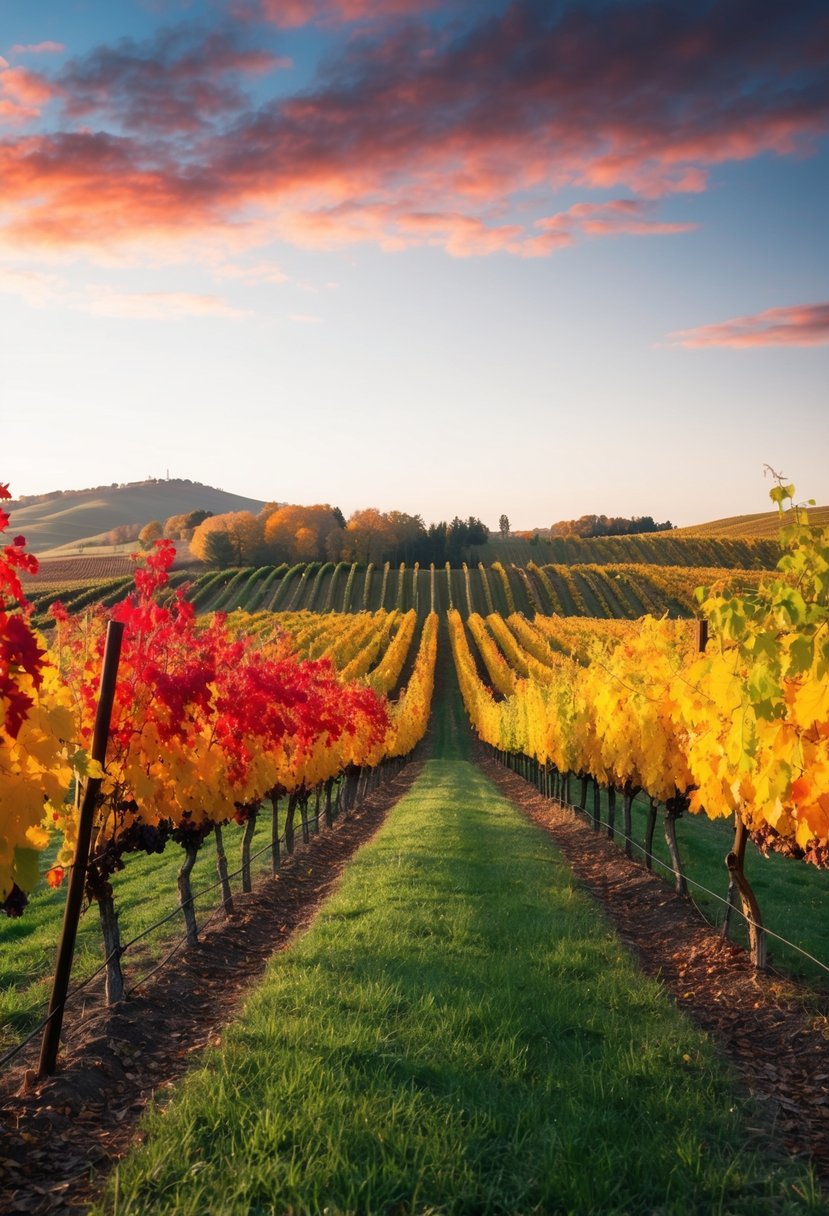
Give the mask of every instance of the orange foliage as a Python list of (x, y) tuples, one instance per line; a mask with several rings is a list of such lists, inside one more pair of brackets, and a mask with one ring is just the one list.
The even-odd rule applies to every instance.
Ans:
[(267, 516), (264, 523), (264, 539), (271, 561), (309, 561), (331, 556), (329, 539), (338, 543), (341, 530), (329, 504), (308, 506), (288, 505), (276, 509)]
[(225, 533), (229, 538), (233, 551), (233, 564), (242, 565), (256, 564), (263, 557), (263, 522), (247, 510), (211, 516), (203, 521), (194, 531), (190, 544), (191, 553), (196, 558), (203, 561), (208, 560), (207, 540), (211, 533)]

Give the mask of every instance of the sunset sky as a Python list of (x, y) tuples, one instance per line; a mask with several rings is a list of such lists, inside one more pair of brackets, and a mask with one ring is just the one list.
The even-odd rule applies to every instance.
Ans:
[(222, 4), (196, 0), (0, 0), (0, 478), (17, 495), (171, 474), (261, 499), (421, 512), (427, 521), (474, 513), (495, 529), (502, 511), (521, 529), (587, 513), (648, 514), (682, 524), (768, 508), (764, 462), (782, 471), (804, 496), (829, 503), (829, 9), (825, 0), (649, 0), (474, 0), (238, 0)]

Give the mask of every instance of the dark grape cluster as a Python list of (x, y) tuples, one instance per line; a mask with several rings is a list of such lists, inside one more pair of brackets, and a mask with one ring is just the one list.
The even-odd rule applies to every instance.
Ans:
[[(101, 894), (111, 894), (110, 876), (124, 869), (123, 855), (136, 852), (144, 852), (148, 854), (159, 854), (163, 852), (167, 841), (170, 837), (170, 823), (164, 822), (157, 826), (145, 824), (138, 821), (121, 831), (114, 837), (110, 838), (99, 852), (88, 863), (86, 879), (86, 890), (91, 901)], [(130, 811), (135, 804), (122, 804), (118, 809)]]
[(1, 911), (11, 918), (16, 918), (22, 915), (28, 901), (26, 893), (15, 883), (0, 907)]
[(193, 844), (199, 845), (212, 830), (213, 825), (209, 822), (198, 824), (194, 823), (189, 816), (189, 812), (185, 812), (184, 816), (177, 826), (169, 829), (169, 838), (184, 847)]

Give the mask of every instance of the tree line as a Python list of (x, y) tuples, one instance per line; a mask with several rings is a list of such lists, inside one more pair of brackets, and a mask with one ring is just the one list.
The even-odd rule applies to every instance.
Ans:
[(550, 538), (561, 537), (594, 537), (631, 535), (671, 530), (674, 526), (671, 521), (655, 522), (652, 516), (616, 517), (609, 517), (605, 515), (587, 514), (573, 520), (562, 520), (550, 526)]
[(189, 541), (192, 557), (218, 569), (235, 566), (321, 561), (354, 561), (362, 563), (427, 564), (460, 566), (463, 561), (474, 561), (474, 548), (486, 543), (490, 535), (484, 522), (473, 516), (425, 525), (421, 516), (397, 511), (382, 512), (375, 508), (358, 509), (346, 520), (339, 508), (326, 504), (303, 506), (268, 503), (256, 514), (246, 511), (224, 513), (192, 512), (186, 516), (173, 516), (163, 523), (153, 520), (141, 529), (138, 539), (147, 548), (160, 538)]

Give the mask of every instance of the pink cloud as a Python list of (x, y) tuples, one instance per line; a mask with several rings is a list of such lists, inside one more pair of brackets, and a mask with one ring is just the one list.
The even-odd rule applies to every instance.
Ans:
[[(344, 20), (412, 16), (407, 24), (362, 25), (324, 62), (314, 83), (298, 94), (261, 99), (269, 73), (286, 64), (243, 24), (210, 32), (186, 26), (161, 31), (143, 44), (128, 40), (71, 61), (59, 75), (65, 125), (49, 134), (0, 142), (0, 240), (13, 245), (113, 249), (130, 242), (193, 238), (225, 228), (231, 241), (256, 227), (300, 244), (335, 245), (370, 240), (389, 250), (433, 243), (460, 257), (500, 251), (539, 257), (579, 240), (612, 235), (675, 235), (694, 227), (658, 214), (657, 199), (705, 190), (712, 165), (765, 153), (804, 153), (829, 129), (829, 25), (819, 0), (768, 7), (757, 22), (755, 0), (725, 0), (715, 6), (667, 5), (660, 0), (618, 0), (597, 12), (589, 5), (559, 6), (516, 0), (498, 14), (467, 9), (467, 25), (417, 22), (412, 0), (274, 0), (268, 12), (294, 22), (332, 14)], [(635, 199), (595, 199), (556, 210), (555, 199), (564, 190), (634, 193)], [(21, 96), (5, 97), (14, 120), (43, 104)], [(256, 76), (257, 105), (244, 90)]]
[(104, 134), (81, 134), (56, 136), (33, 136), (0, 144), (0, 179), (5, 183), (0, 210), (16, 201), (48, 200), (48, 204), (15, 207), (12, 222), (6, 225), (6, 235), (35, 246), (106, 246), (152, 232), (157, 234), (207, 226), (214, 217), (209, 197), (216, 192), (203, 180), (182, 181), (171, 166), (142, 166), (131, 142)]
[(670, 335), (673, 344), (694, 348), (712, 346), (739, 348), (774, 346), (813, 346), (829, 344), (829, 302), (820, 304), (775, 308), (723, 322), (677, 332)]
[(351, 23), (368, 20), (381, 21), (394, 17), (416, 15), (436, 5), (439, 0), (262, 0), (260, 11), (264, 19), (279, 27), (294, 28), (313, 23)]
[(0, 121), (23, 123), (39, 117), (42, 108), (57, 92), (54, 85), (42, 76), (19, 67), (10, 67), (5, 59), (0, 59)]
[(482, 219), (459, 212), (413, 209), (405, 202), (398, 204), (351, 204), (347, 202), (334, 207), (307, 211), (292, 212), (284, 217), (280, 232), (293, 242), (307, 248), (336, 248), (359, 242), (372, 242), (387, 251), (398, 251), (422, 245), (431, 245), (445, 249), (453, 257), (485, 256), (497, 252), (526, 253), (527, 238), (521, 225), (485, 223)]
[(674, 235), (690, 232), (697, 228), (697, 224), (684, 222), (665, 222), (651, 218), (652, 205), (643, 199), (616, 199), (602, 203), (580, 203), (549, 217), (544, 217), (536, 221), (536, 227), (547, 233), (561, 233), (572, 236), (579, 234), (589, 236), (637, 235)]
[(35, 44), (16, 44), (12, 46), (11, 53), (16, 55), (25, 54), (40, 54), (61, 53), (66, 49), (64, 44), (54, 41), (43, 41)]

